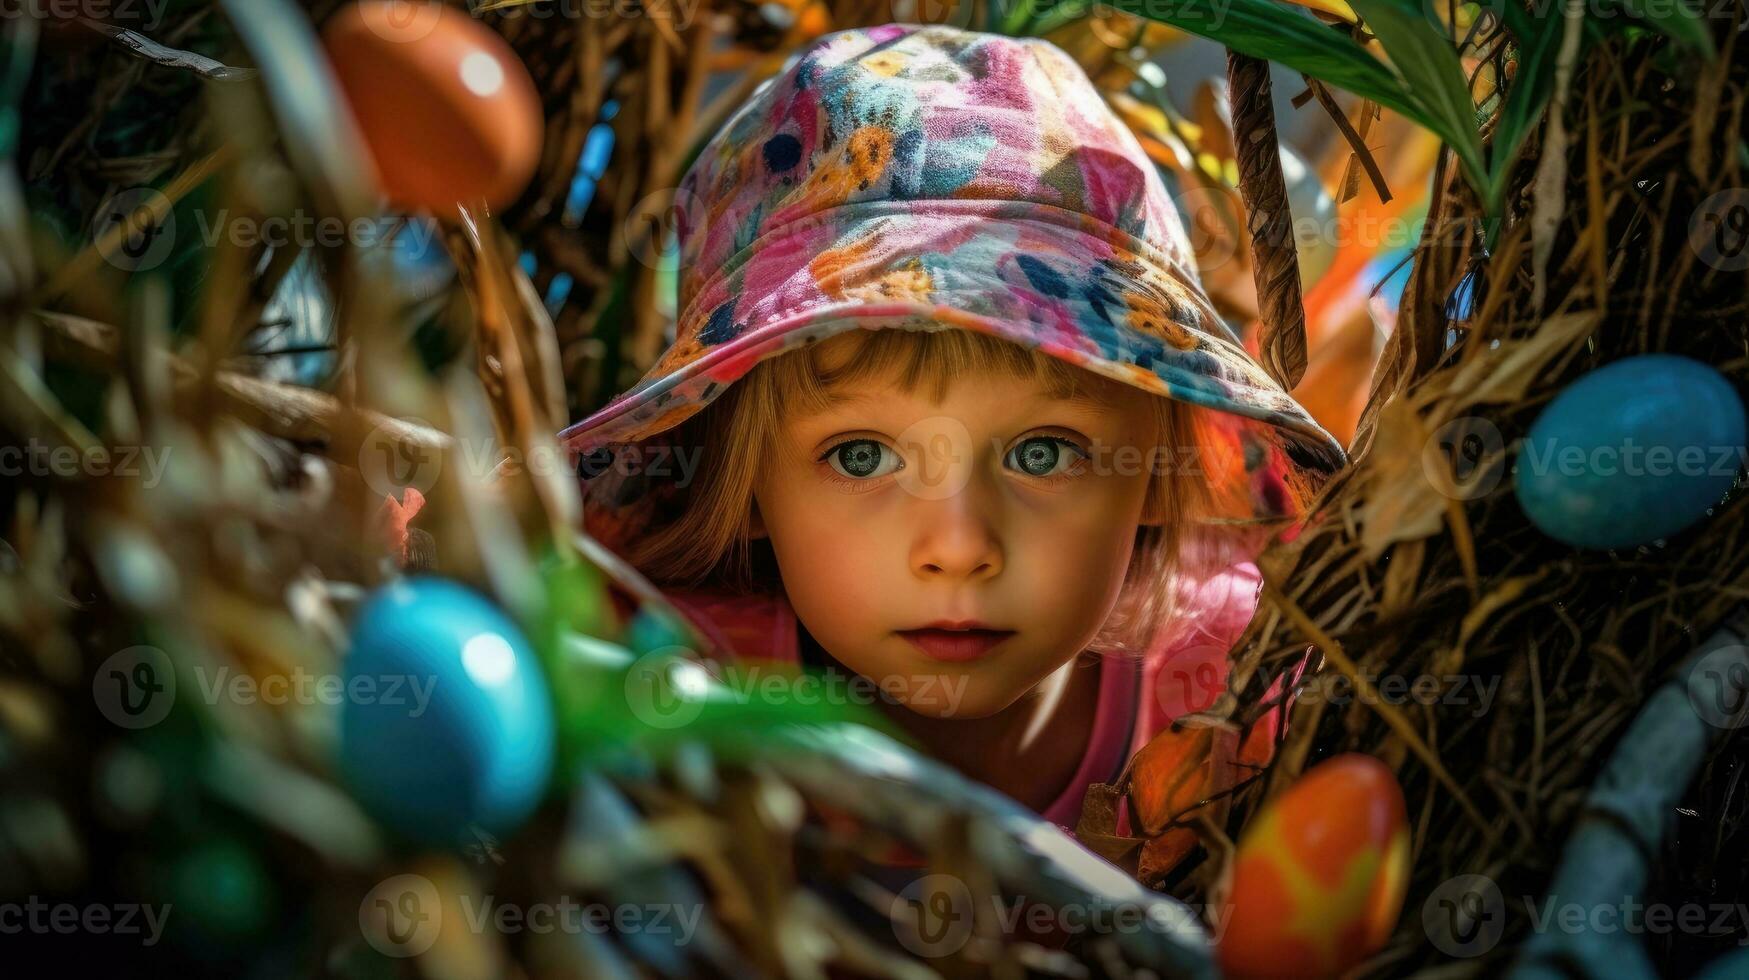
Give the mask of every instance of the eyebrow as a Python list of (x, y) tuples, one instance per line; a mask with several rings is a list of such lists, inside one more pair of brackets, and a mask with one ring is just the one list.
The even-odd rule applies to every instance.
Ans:
[(1050, 401), (1080, 408), (1097, 417), (1106, 418), (1116, 414), (1116, 409), (1109, 403), (1084, 392), (1077, 392), (1072, 394), (1058, 395), (1052, 395)]

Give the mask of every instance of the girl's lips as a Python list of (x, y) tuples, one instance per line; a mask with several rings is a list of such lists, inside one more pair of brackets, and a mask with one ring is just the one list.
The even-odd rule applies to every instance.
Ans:
[(935, 629), (902, 630), (898, 633), (927, 656), (940, 661), (963, 662), (979, 659), (991, 653), (995, 647), (1015, 632), (1006, 630), (973, 629), (963, 630)]

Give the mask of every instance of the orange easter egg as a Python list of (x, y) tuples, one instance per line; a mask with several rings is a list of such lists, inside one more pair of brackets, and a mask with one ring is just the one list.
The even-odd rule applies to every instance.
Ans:
[(1391, 769), (1368, 755), (1344, 754), (1318, 764), (1250, 820), (1235, 856), (1232, 884), (1217, 952), (1223, 975), (1231, 980), (1273, 977), (1333, 977), (1346, 972), (1382, 948), (1399, 918), (1408, 878), (1408, 836), (1404, 798)]
[(387, 197), (398, 207), (441, 214), (481, 197), (494, 207), (511, 203), (525, 188), (538, 163), (543, 136), (543, 113), (533, 82), (510, 46), (499, 35), (461, 10), (421, 0), (365, 0), (337, 11), (323, 27), (322, 38), (335, 74), (359, 124)]

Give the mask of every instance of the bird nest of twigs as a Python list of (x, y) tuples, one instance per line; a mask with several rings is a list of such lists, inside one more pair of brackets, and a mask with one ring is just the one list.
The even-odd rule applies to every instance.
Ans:
[[(1717, 62), (1677, 87), (1657, 46), (1602, 45), (1577, 67), (1564, 105), (1565, 129), (1542, 128), (1513, 178), (1508, 220), (1491, 255), (1481, 249), (1482, 210), (1452, 169), (1442, 167), (1396, 330), (1388, 342), (1354, 449), (1354, 463), (1325, 487), (1305, 532), (1265, 553), (1263, 605), (1235, 650), (1231, 690), (1208, 718), (1245, 726), (1275, 708), (1270, 682), (1308, 659), (1317, 669), (1303, 684), (1274, 767), (1240, 789), (1222, 827), (1235, 836), (1258, 805), (1319, 760), (1340, 751), (1370, 752), (1395, 766), (1409, 805), (1413, 876), (1396, 941), (1381, 961), (1392, 973), (1453, 962), (1428, 943), (1421, 910), (1439, 887), (1463, 874), (1488, 875), (1506, 896), (1542, 896), (1597, 776), (1649, 695), (1744, 597), (1749, 586), (1749, 513), (1740, 486), (1688, 531), (1627, 551), (1580, 551), (1546, 537), (1528, 522), (1512, 492), (1515, 453), (1537, 415), (1575, 377), (1620, 357), (1656, 351), (1689, 355), (1741, 383), (1749, 378), (1749, 290), (1743, 228), (1718, 228), (1708, 216), (1741, 223), (1748, 201), (1741, 127), (1749, 78), (1749, 47), (1732, 31)], [(1619, 855), (1656, 865), (1654, 901), (1737, 903), (1747, 895), (1743, 737), (1731, 731), (1715, 742), (1679, 810), (1675, 841), (1656, 853)], [(1690, 968), (1741, 941), (1740, 926), (1715, 937), (1648, 935), (1650, 949), (1665, 967)], [(1502, 943), (1458, 968), (1493, 973), (1510, 958), (1533, 924), (1524, 904), (1510, 899)], [(1196, 898), (1215, 882), (1218, 860), (1174, 879), (1179, 893)], [(1381, 683), (1411, 684), (1422, 677), (1438, 682), (1426, 698), (1380, 695)], [(1481, 686), (1497, 685), (1490, 710), (1479, 710)], [(1216, 851), (1226, 838), (1212, 827), (1204, 836)]]

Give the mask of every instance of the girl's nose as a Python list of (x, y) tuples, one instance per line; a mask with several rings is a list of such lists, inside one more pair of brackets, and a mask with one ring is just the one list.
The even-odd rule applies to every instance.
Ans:
[(966, 490), (947, 498), (929, 502), (924, 509), (933, 512), (921, 518), (918, 534), (912, 549), (912, 565), (914, 573), (921, 578), (986, 579), (999, 574), (1003, 567), (1003, 550), (999, 537), (974, 500), (975, 495)]

